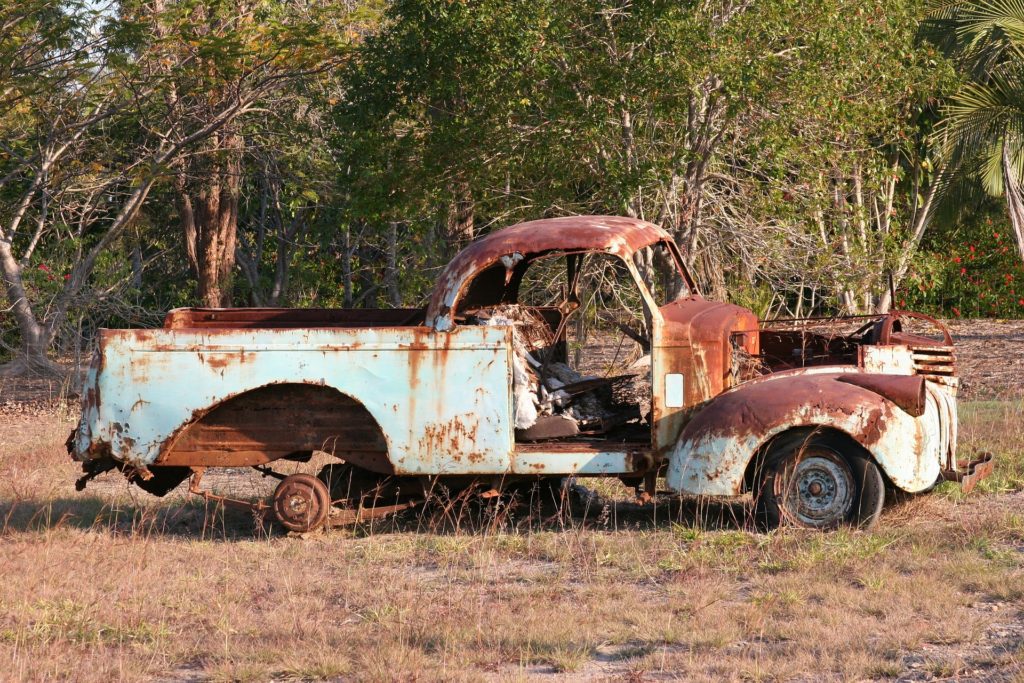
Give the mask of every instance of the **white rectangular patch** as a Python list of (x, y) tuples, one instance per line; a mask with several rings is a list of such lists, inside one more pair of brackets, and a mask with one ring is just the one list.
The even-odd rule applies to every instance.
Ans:
[(669, 408), (679, 408), (684, 406), (684, 375), (677, 373), (665, 374), (665, 405)]

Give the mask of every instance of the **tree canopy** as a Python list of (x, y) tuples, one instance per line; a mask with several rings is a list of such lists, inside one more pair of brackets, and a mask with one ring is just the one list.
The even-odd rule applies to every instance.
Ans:
[[(179, 305), (420, 306), (438, 270), (456, 250), (478, 235), (518, 220), (575, 213), (631, 214), (661, 224), (673, 234), (707, 295), (742, 303), (764, 316), (871, 312), (905, 305), (951, 316), (986, 287), (997, 304), (977, 313), (1017, 314), (1024, 306), (1004, 276), (1019, 272), (1019, 260), (1003, 257), (1006, 235), (1021, 234), (1020, 27), (1024, 21), (1014, 3), (818, 0), (680, 2), (376, 0), (274, 1), (126, 0), (105, 5), (67, 0), (28, 0), (0, 7), (0, 266), (6, 298), (0, 323), (0, 355), (19, 362), (4, 371), (48, 370), (47, 354), (79, 350), (98, 326), (154, 324), (166, 308)], [(961, 243), (999, 255), (999, 259), (971, 261)], [(977, 191), (983, 188), (1006, 197), (1008, 209)]]

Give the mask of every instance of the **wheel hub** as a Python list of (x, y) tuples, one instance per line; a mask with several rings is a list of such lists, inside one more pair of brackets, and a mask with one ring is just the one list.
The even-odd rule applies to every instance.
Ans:
[(783, 494), (786, 514), (802, 525), (817, 527), (833, 526), (846, 520), (852, 509), (855, 497), (856, 484), (851, 469), (841, 457), (830, 452), (821, 451), (807, 454), (799, 460), (787, 480)]
[(326, 520), (330, 506), (330, 497), (326, 485), (314, 476), (303, 474), (289, 475), (278, 485), (273, 497), (273, 509), (278, 521), (286, 528), (292, 531), (305, 532), (319, 527)]

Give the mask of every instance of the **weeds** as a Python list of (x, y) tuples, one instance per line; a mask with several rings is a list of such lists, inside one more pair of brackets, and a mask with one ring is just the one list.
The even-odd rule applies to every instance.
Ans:
[[(887, 513), (877, 531), (808, 532), (786, 529), (763, 535), (747, 528), (744, 502), (674, 501), (652, 509), (635, 506), (628, 490), (610, 481), (584, 482), (596, 496), (579, 489), (529, 490), (488, 502), (439, 489), (430, 505), (403, 516), (292, 540), (270, 526), (254, 532), (251, 516), (173, 495), (166, 501), (136, 496), (113, 472), (83, 495), (69, 491), (75, 472), (60, 447), (66, 423), (26, 423), (16, 441), (6, 434), (0, 450), (0, 562), (0, 652), (6, 661), (5, 676), (26, 680), (66, 678), (89, 681), (187, 676), (213, 680), (514, 680), (540, 674), (642, 680), (645, 675), (708, 680), (893, 677), (907, 673), (912, 653), (921, 653), (919, 671), (950, 676), (983, 664), (1020, 673), (1023, 629), (998, 635), (1024, 611), (1024, 526), (1019, 479), (1023, 459), (1013, 443), (1020, 407), (966, 406), (962, 447), (997, 452), (996, 484), (963, 499), (948, 495), (917, 497)], [(234, 475), (215, 483), (260, 495), (258, 484)]]

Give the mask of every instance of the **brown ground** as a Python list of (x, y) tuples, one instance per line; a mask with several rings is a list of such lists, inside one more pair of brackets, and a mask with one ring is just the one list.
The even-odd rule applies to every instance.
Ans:
[[(874, 532), (753, 532), (746, 523), (744, 504), (693, 501), (642, 508), (625, 502), (629, 492), (612, 482), (593, 483), (602, 496), (585, 516), (545, 507), (539, 510), (445, 509), (359, 529), (292, 538), (272, 529), (257, 532), (244, 514), (186, 503), (178, 491), (162, 501), (140, 493), (112, 474), (80, 494), (71, 487), (77, 472), (61, 445), (76, 416), (54, 401), (66, 390), (54, 382), (0, 383), (0, 680), (136, 681), (409, 680), (783, 680), (1024, 681), (1024, 457), (1020, 428), (1024, 415), (1015, 370), (1024, 353), (1015, 353), (1024, 323), (956, 323), (967, 396), (961, 410), (961, 449), (995, 451), (997, 472), (966, 498), (951, 484), (891, 509)], [(267, 487), (256, 477), (226, 474), (214, 482), (254, 495)]]
[(978, 399), (1020, 399), (1024, 394), (1024, 320), (996, 320), (980, 319), (947, 321), (957, 347), (957, 357), (962, 379), (962, 396), (965, 400)]

